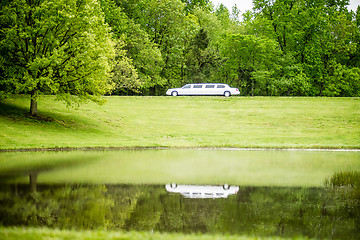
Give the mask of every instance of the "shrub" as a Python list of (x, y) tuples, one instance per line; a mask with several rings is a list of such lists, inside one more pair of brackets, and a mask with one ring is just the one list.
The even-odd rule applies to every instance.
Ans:
[(360, 185), (360, 172), (354, 171), (346, 171), (344, 172), (339, 172), (334, 174), (330, 179), (326, 179), (325, 181), (325, 185), (330, 186), (336, 187), (341, 186), (346, 186), (359, 187)]

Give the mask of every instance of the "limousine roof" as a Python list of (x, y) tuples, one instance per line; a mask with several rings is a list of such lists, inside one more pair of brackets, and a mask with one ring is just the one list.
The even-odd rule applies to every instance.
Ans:
[(188, 84), (185, 85), (227, 85), (229, 84), (221, 83), (190, 83)]

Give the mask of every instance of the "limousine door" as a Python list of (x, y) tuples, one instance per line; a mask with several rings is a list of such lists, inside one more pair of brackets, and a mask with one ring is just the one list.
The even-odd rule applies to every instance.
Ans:
[(191, 95), (193, 90), (192, 89), (192, 85), (188, 84), (186, 85), (181, 88), (181, 93), (179, 94), (184, 95)]
[(226, 89), (225, 85), (218, 85), (217, 84), (216, 89), (215, 91), (217, 95), (223, 95), (225, 91), (225, 87)]
[(204, 85), (200, 84), (196, 84), (192, 86), (192, 91), (191, 89), (192, 95), (201, 95), (205, 94), (204, 91)]
[(204, 94), (209, 95), (216, 95), (216, 89), (214, 84), (207, 84), (206, 86), (205, 84), (204, 93)]

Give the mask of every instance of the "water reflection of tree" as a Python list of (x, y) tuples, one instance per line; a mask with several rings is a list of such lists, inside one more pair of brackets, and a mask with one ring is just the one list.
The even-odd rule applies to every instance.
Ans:
[(197, 232), (217, 232), (233, 234), (264, 236), (282, 236), (286, 237), (303, 236), (318, 238), (356, 238), (360, 237), (358, 229), (360, 215), (359, 198), (353, 198), (350, 202), (349, 195), (354, 193), (347, 188), (291, 188), (241, 187), (238, 195), (231, 196), (226, 199), (187, 199), (178, 194), (168, 194), (163, 186), (117, 185), (71, 185), (67, 186), (53, 185), (37, 185), (37, 192), (31, 192), (28, 185), (18, 185), (16, 191), (13, 185), (0, 185), (0, 222), (4, 225), (46, 226), (60, 228), (85, 229), (119, 229), (144, 231)]
[[(234, 234), (241, 234), (261, 236), (280, 236), (284, 237), (303, 236), (318, 238), (344, 238), (345, 236), (358, 237), (360, 233), (357, 229), (355, 215), (359, 216), (359, 210), (352, 209), (353, 216), (348, 215), (348, 213), (343, 211), (344, 207), (348, 205), (349, 201), (345, 198), (334, 201), (333, 196), (330, 189), (318, 188), (242, 188), (235, 201), (230, 202), (225, 205), (216, 227), (218, 231), (226, 232)], [(245, 195), (245, 200), (241, 197)]]
[(360, 216), (358, 210), (350, 210), (352, 216), (342, 210), (349, 203), (345, 198), (337, 201), (332, 201), (332, 195), (329, 189), (321, 188), (266, 188), (242, 187), (237, 196), (232, 196), (227, 199), (186, 199), (179, 195), (167, 195), (161, 190), (152, 189), (151, 194), (141, 196), (134, 211), (126, 222), (125, 226), (128, 230), (132, 229), (146, 231), (150, 230), (178, 232), (217, 232), (233, 234), (264, 236), (281, 236), (285, 237), (304, 236), (319, 238), (339, 238), (359, 236), (359, 231), (356, 226), (356, 215)]
[(44, 226), (65, 229), (118, 229), (122, 227), (132, 211), (137, 204), (137, 197), (143, 193), (140, 187), (110, 185), (70, 185), (66, 186), (56, 185), (38, 185), (36, 193), (30, 189), (28, 185), (0, 185), (0, 223), (6, 226)]
[[(1, 195), (1, 205), (0, 210), (2, 225), (48, 226), (49, 227), (82, 229), (91, 228), (106, 227), (114, 202), (105, 196), (106, 188), (102, 185), (84, 187), (82, 186), (54, 186), (51, 188), (43, 188), (35, 192), (29, 191), (28, 186), (22, 185), (17, 187), (18, 194), (12, 188)], [(2, 187), (9, 188), (13, 187), (9, 185)]]
[(124, 225), (124, 229), (129, 230), (150, 230), (155, 229), (163, 212), (162, 204), (159, 198), (164, 194), (166, 194), (165, 189), (161, 187), (157, 186), (145, 186), (147, 187), (142, 189), (142, 194), (138, 200), (136, 206), (131, 213), (128, 219), (127, 218)]

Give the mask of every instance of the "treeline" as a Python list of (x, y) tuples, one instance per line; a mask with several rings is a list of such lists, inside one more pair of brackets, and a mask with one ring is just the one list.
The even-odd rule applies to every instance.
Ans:
[(111, 27), (115, 37), (122, 41), (122, 49), (130, 60), (134, 71), (126, 71), (119, 66), (115, 70), (115, 80), (118, 84), (112, 94), (128, 94), (163, 95), (167, 87), (179, 87), (187, 83), (210, 82), (224, 82), (240, 89), (243, 95), (292, 96), (360, 96), (360, 7), (355, 13), (347, 10), (348, 0), (277, 0), (273, 1), (263, 0), (253, 0), (254, 10), (242, 14), (243, 18), (240, 20), (241, 9), (235, 7), (230, 11), (222, 5), (216, 8), (207, 0), (163, 0), (159, 1), (143, 0), (101, 0), (106, 20)]
[(347, 10), (348, 0), (253, 0), (254, 10), (243, 13), (236, 6), (230, 10), (222, 5), (216, 7), (208, 0), (2, 0), (0, 6), (0, 99), (10, 94), (25, 93), (31, 95), (30, 114), (37, 115), (37, 100), (40, 94), (52, 94), (70, 104), (86, 99), (101, 101), (100, 96), (105, 94), (120, 95), (163, 95), (168, 87), (179, 87), (187, 83), (214, 82), (226, 83), (240, 89), (242, 95), (291, 96), (360, 96), (360, 7), (354, 13)]

